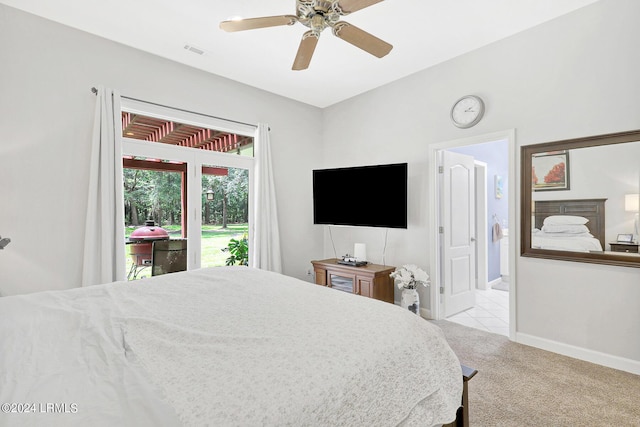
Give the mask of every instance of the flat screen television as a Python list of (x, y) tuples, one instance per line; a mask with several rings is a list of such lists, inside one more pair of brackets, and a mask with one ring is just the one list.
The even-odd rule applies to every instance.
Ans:
[(313, 170), (313, 206), (314, 224), (379, 227), (392, 228), (407, 228), (407, 163)]

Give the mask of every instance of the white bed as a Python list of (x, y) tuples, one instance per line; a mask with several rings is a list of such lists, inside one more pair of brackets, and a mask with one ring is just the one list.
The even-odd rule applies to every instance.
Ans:
[(243, 267), (220, 267), (154, 277), (133, 282), (121, 282), (85, 288), (0, 298), (0, 425), (156, 426), (201, 425), (224, 426), (357, 426), (436, 425), (453, 421), (460, 403), (463, 384), (460, 364), (439, 328), (412, 313), (392, 304), (341, 292), (274, 273)]
[(532, 234), (532, 241), (531, 246), (532, 248), (553, 250), (561, 250), (577, 252), (599, 252), (603, 250), (600, 241), (591, 235), (579, 235), (579, 236), (568, 234), (560, 236), (556, 233), (546, 233), (540, 230), (534, 230)]
[[(605, 244), (605, 205), (606, 199), (570, 199), (568, 200), (557, 200), (535, 201), (535, 210), (532, 220), (533, 228), (531, 236), (531, 247), (537, 249), (561, 250), (576, 252), (602, 252)], [(550, 222), (553, 217), (557, 220)]]

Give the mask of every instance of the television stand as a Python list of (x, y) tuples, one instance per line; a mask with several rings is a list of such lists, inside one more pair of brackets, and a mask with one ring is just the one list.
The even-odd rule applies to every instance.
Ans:
[(368, 297), (391, 303), (394, 303), (394, 282), (389, 275), (395, 270), (395, 266), (385, 266), (368, 263), (362, 266), (346, 265), (341, 263), (341, 259), (332, 258), (330, 259), (315, 261), (311, 261), (313, 265), (315, 274), (315, 283), (322, 286), (330, 287), (335, 289)]

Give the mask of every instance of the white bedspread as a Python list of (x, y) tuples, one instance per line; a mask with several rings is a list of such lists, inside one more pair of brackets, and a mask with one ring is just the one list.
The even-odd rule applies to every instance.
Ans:
[(30, 413), (0, 412), (0, 425), (68, 425), (113, 426), (176, 425), (247, 426), (366, 426), (431, 425), (453, 421), (462, 391), (462, 376), (459, 362), (437, 327), (398, 306), (329, 289), (285, 276), (244, 267), (223, 267), (166, 275), (129, 283), (123, 282), (80, 289), (0, 298), (0, 403), (37, 404)]
[(539, 231), (532, 233), (532, 248), (555, 250), (561, 250), (579, 252), (601, 251), (603, 250), (599, 240), (591, 236), (574, 236), (570, 235), (560, 236), (556, 235), (562, 233), (546, 233)]

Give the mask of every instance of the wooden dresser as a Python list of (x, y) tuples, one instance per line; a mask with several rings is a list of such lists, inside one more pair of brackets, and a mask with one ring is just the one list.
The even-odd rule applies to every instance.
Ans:
[(395, 270), (395, 266), (386, 266), (374, 264), (369, 264), (360, 267), (338, 264), (338, 258), (315, 261), (311, 261), (314, 267), (315, 277), (315, 283), (319, 285), (335, 288), (344, 291), (392, 303), (394, 302), (394, 282), (389, 275)]

